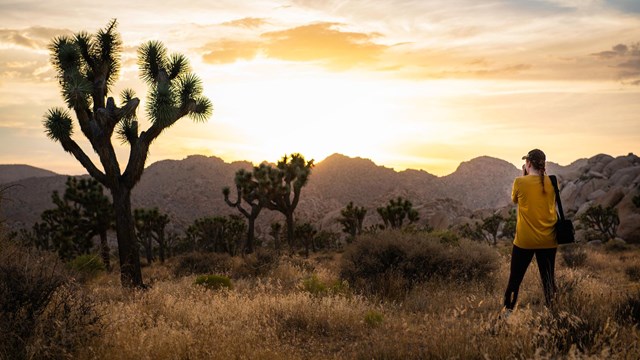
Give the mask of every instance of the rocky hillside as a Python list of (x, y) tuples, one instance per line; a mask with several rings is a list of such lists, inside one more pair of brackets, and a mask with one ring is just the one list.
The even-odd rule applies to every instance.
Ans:
[[(399, 172), (377, 165), (370, 160), (334, 154), (316, 165), (296, 211), (297, 218), (316, 223), (321, 229), (341, 230), (336, 221), (342, 208), (350, 201), (368, 209), (365, 226), (380, 222), (375, 209), (394, 197), (401, 196), (410, 199), (420, 214), (421, 223), (440, 228), (467, 222), (475, 214), (491, 213), (495, 209), (510, 207), (511, 184), (521, 171), (506, 161), (489, 157), (481, 157), (462, 163), (454, 173), (443, 177), (438, 177), (423, 171), (409, 170)], [(252, 165), (247, 162), (227, 163), (218, 158), (194, 155), (182, 160), (165, 160), (150, 165), (133, 191), (133, 207), (157, 207), (170, 215), (173, 227), (179, 232), (199, 217), (231, 214), (235, 211), (224, 203), (221, 188), (232, 185), (235, 172), (241, 168), (250, 169)], [(548, 172), (560, 176), (563, 202), (570, 216), (574, 216), (595, 203), (617, 207), (621, 220), (619, 234), (626, 240), (640, 242), (640, 212), (631, 202), (640, 182), (640, 161), (636, 155), (631, 154), (616, 158), (606, 155), (599, 155), (589, 159), (581, 159), (567, 166), (548, 163)], [(44, 209), (51, 207), (50, 195), (53, 190), (63, 191), (66, 175), (25, 179), (12, 183), (17, 185), (7, 191), (6, 198), (12, 200), (3, 202), (0, 215), (15, 227), (33, 224)], [(265, 232), (270, 222), (282, 219), (280, 214), (265, 210), (259, 217), (258, 232)]]
[(42, 177), (53, 176), (58, 175), (51, 171), (34, 167), (27, 165), (15, 164), (17, 165), (0, 165), (0, 184), (3, 184), (17, 181), (33, 177)]
[(565, 210), (571, 217), (578, 216), (592, 205), (598, 205), (616, 207), (621, 221), (618, 229), (618, 236), (627, 241), (634, 242), (640, 242), (640, 210), (633, 203), (633, 197), (640, 194), (640, 158), (633, 154), (615, 158), (608, 155), (600, 154), (580, 163), (578, 167), (560, 175), (561, 187), (561, 196)]

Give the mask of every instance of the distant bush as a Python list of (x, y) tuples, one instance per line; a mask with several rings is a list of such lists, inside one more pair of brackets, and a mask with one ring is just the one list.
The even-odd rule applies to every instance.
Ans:
[(71, 358), (74, 351), (86, 345), (100, 333), (99, 319), (94, 310), (94, 302), (69, 281), (69, 276), (54, 254), (23, 247), (0, 240), (0, 358), (15, 359), (38, 358)]
[(631, 323), (637, 326), (640, 326), (640, 290), (633, 293), (626, 296), (626, 297), (619, 306), (616, 313), (618, 322), (623, 323)]
[(205, 287), (210, 290), (218, 290), (224, 288), (232, 289), (232, 285), (231, 281), (228, 277), (220, 275), (201, 275), (196, 278), (194, 283)]
[(631, 281), (640, 281), (640, 265), (633, 265), (626, 267), (625, 272), (625, 273)]
[(233, 262), (230, 255), (223, 253), (195, 253), (195, 252), (179, 256), (175, 261), (177, 262), (174, 268), (174, 272), (175, 276), (185, 276), (195, 274), (200, 274), (228, 272), (233, 268)]
[(416, 284), (432, 279), (442, 279), (447, 281), (460, 282), (480, 281), (489, 279), (498, 267), (498, 255), (494, 250), (484, 245), (461, 239), (457, 245), (443, 244), (440, 238), (424, 233), (405, 233), (398, 231), (387, 231), (376, 234), (365, 234), (347, 248), (341, 266), (341, 276), (357, 288), (384, 296), (401, 297)]
[(319, 279), (315, 273), (303, 279), (301, 285), (301, 289), (310, 293), (316, 296), (321, 296), (331, 294), (342, 294), (344, 295), (349, 294), (349, 288), (347, 283), (343, 281), (337, 280), (332, 282), (328, 284)]
[(448, 230), (442, 230), (438, 231), (432, 232), (432, 236), (433, 236), (439, 239), (442, 244), (449, 245), (459, 245), (460, 239), (460, 237), (455, 232)]
[(587, 258), (587, 253), (585, 249), (581, 246), (577, 244), (570, 244), (568, 245), (563, 245), (560, 249), (561, 256), (568, 267), (575, 268), (583, 266), (586, 262)]
[(67, 265), (70, 270), (76, 274), (76, 278), (81, 281), (89, 280), (94, 278), (98, 275), (106, 270), (105, 266), (101, 260), (97, 255), (93, 254), (85, 254), (77, 257), (70, 261)]
[(376, 327), (382, 324), (384, 320), (384, 316), (380, 312), (373, 310), (369, 310), (365, 315), (364, 320), (367, 325), (372, 327)]
[(276, 268), (279, 262), (279, 258), (275, 252), (276, 251), (258, 248), (254, 253), (245, 255), (241, 259), (240, 263), (235, 266), (232, 270), (233, 275), (241, 278), (250, 277), (260, 277), (268, 274), (275, 268)]
[(620, 241), (615, 239), (605, 243), (604, 248), (606, 251), (613, 252), (622, 252), (628, 250), (629, 250), (630, 247), (624, 241)]

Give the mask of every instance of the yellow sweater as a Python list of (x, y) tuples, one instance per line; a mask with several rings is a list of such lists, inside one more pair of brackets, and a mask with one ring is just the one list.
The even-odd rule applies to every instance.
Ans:
[(528, 175), (516, 178), (513, 185), (512, 192), (512, 201), (518, 205), (516, 232), (514, 243), (518, 247), (526, 249), (535, 249), (554, 248), (558, 246), (555, 238), (554, 226), (557, 221), (557, 215), (555, 205), (555, 194), (553, 186), (548, 176), (544, 177), (544, 188), (545, 192), (543, 193), (539, 175)]

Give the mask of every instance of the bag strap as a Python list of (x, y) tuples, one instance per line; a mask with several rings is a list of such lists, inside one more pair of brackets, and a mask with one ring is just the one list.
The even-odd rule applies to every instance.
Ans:
[(556, 197), (556, 201), (558, 208), (560, 217), (563, 222), (565, 219), (561, 200), (558, 185), (557, 179), (555, 175), (550, 175), (549, 177), (554, 188), (555, 193)]

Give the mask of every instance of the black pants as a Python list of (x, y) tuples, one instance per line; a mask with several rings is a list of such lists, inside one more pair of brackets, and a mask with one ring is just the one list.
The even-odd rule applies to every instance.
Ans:
[(505, 295), (504, 306), (508, 309), (512, 310), (517, 302), (518, 291), (527, 269), (532, 260), (533, 256), (535, 255), (541, 277), (544, 293), (546, 305), (551, 306), (556, 291), (554, 275), (556, 248), (542, 249), (523, 249), (514, 245), (512, 251), (510, 275)]

